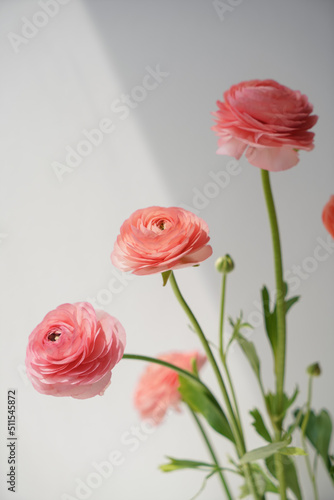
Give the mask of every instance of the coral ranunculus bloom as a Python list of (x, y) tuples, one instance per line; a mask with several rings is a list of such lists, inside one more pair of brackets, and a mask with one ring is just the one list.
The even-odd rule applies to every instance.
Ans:
[(137, 275), (147, 275), (195, 265), (210, 257), (213, 251), (209, 244), (208, 227), (203, 220), (191, 212), (178, 207), (165, 208), (154, 206), (136, 211), (122, 225), (111, 255), (112, 263), (122, 271), (130, 271)]
[(334, 239), (334, 196), (333, 194), (330, 198), (330, 199), (323, 209), (322, 216), (323, 223), (325, 227)]
[[(178, 373), (171, 369), (152, 362), (146, 369), (139, 381), (134, 397), (134, 403), (142, 418), (147, 418), (152, 419), (154, 424), (160, 424), (169, 408), (180, 411), (179, 404), (181, 400), (181, 396), (178, 390), (179, 384)], [(168, 362), (178, 367), (191, 372), (192, 370), (192, 360), (196, 359), (198, 371), (202, 368), (206, 361), (206, 356), (201, 354), (196, 351), (191, 352), (172, 352), (158, 356), (158, 359)]]
[(217, 124), (212, 128), (219, 136), (217, 153), (232, 156), (239, 160), (245, 151), (249, 163), (262, 169), (273, 171), (282, 171), (292, 167), (298, 163), (298, 150), (313, 150), (314, 133), (309, 131), (319, 119), (316, 115), (312, 115), (313, 107), (309, 102), (307, 96), (280, 84), (270, 79), (245, 81), (233, 86), (224, 93), (224, 102), (217, 101), (218, 111), (213, 114)]
[(112, 368), (119, 362), (123, 355), (126, 341), (126, 337), (124, 329), (117, 319), (102, 311), (95, 311), (91, 304), (84, 302), (72, 304), (63, 304), (47, 314), (43, 320), (30, 334), (26, 357), (27, 374), (36, 390), (43, 394), (58, 396), (69, 396), (79, 399), (84, 399), (103, 394), (110, 383)]

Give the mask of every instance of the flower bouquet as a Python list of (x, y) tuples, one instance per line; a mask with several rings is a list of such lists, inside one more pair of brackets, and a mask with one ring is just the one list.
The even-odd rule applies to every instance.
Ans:
[[(332, 422), (327, 410), (316, 411), (312, 407), (313, 380), (321, 374), (320, 364), (316, 362), (307, 367), (308, 397), (304, 404), (295, 405), (298, 389), (292, 394), (285, 393), (287, 314), (300, 298), (289, 296), (288, 284), (283, 279), (283, 264), (277, 215), (268, 172), (279, 172), (289, 169), (298, 163), (300, 150), (311, 151), (314, 135), (310, 130), (317, 121), (307, 97), (272, 80), (253, 80), (234, 85), (225, 94), (214, 115), (216, 123), (213, 129), (218, 135), (218, 154), (229, 155), (239, 159), (244, 154), (251, 165), (259, 167), (271, 232), (276, 285), (272, 294), (265, 285), (261, 290), (264, 325), (272, 355), (275, 386), (268, 390), (263, 381), (260, 359), (254, 344), (244, 334), (253, 326), (244, 320), (241, 312), (238, 318), (228, 318), (232, 330), (226, 339), (225, 322), (227, 276), (234, 270), (234, 260), (227, 254), (216, 261), (215, 265), (222, 278), (218, 339), (208, 339), (178, 286), (176, 275), (179, 269), (191, 266), (196, 267), (212, 255), (208, 226), (201, 218), (187, 210), (178, 207), (164, 208), (157, 206), (136, 210), (122, 225), (111, 255), (112, 264), (122, 271), (142, 276), (161, 273), (163, 286), (170, 286), (202, 345), (202, 353), (192, 349), (186, 352), (172, 351), (154, 358), (141, 354), (125, 354), (126, 334), (120, 321), (103, 311), (96, 310), (88, 303), (63, 304), (47, 314), (29, 337), (26, 360), (27, 373), (36, 390), (43, 394), (84, 399), (103, 394), (110, 383), (112, 369), (123, 359), (140, 360), (148, 364), (139, 381), (134, 396), (134, 403), (142, 418), (149, 419), (152, 425), (159, 425), (170, 409), (180, 410), (182, 404), (187, 406), (207, 447), (209, 457), (169, 458), (160, 468), (165, 473), (185, 469), (205, 471), (205, 482), (212, 476), (219, 476), (222, 488), (221, 498), (243, 498), (248, 496), (263, 500), (269, 494), (277, 494), (283, 500), (289, 498), (303, 499), (304, 484), (300, 484), (297, 470), (298, 460), (305, 460), (315, 500), (319, 499), (317, 483), (317, 465), (320, 461), (334, 483), (333, 457), (330, 453)], [(255, 430), (263, 441), (262, 446), (251, 450), (247, 447), (243, 418), (239, 410), (238, 397), (229, 368), (229, 352), (232, 344), (239, 345), (254, 373), (254, 383), (258, 384), (263, 400), (263, 408), (250, 410)], [(334, 195), (324, 207), (322, 218), (330, 239), (334, 238)], [(199, 375), (204, 363), (210, 364), (220, 393), (216, 395)], [(217, 452), (224, 444), (225, 439), (232, 443), (235, 453), (222, 463)], [(238, 494), (229, 487), (229, 474), (238, 475), (243, 482)], [(210, 427), (215, 431), (213, 440), (207, 431)]]

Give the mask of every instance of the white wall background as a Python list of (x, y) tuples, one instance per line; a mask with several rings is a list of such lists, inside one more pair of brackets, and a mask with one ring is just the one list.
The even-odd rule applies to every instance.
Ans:
[[(166, 455), (204, 460), (208, 457), (188, 415), (173, 415), (151, 435), (145, 435), (135, 451), (120, 438), (125, 432), (132, 433), (141, 423), (132, 405), (132, 394), (143, 364), (126, 360), (114, 370), (113, 382), (104, 397), (83, 401), (46, 397), (35, 392), (22, 373), (28, 335), (47, 312), (62, 303), (91, 299), (120, 319), (129, 334), (127, 352), (154, 354), (170, 350), (200, 348), (169, 288), (162, 289), (160, 276), (136, 278), (123, 284), (120, 294), (106, 293), (113, 271), (109, 256), (120, 225), (136, 208), (158, 204), (165, 206), (184, 204), (195, 208), (194, 192), (210, 192), (211, 172), (225, 171), (229, 158), (215, 155), (216, 143), (210, 114), (223, 91), (241, 80), (271, 78), (307, 94), (320, 118), (316, 128), (316, 149), (310, 153), (302, 153), (298, 167), (272, 176), (282, 235), (285, 268), (295, 278), (298, 266), (305, 266), (294, 291), (303, 297), (289, 315), (287, 390), (291, 392), (297, 382), (300, 388), (299, 404), (306, 400), (306, 365), (320, 360), (324, 375), (314, 383), (314, 408), (326, 407), (334, 414), (333, 387), (333, 310), (334, 288), (333, 251), (314, 268), (310, 263), (319, 238), (328, 239), (321, 222), (321, 210), (334, 190), (333, 153), (334, 75), (332, 65), (334, 3), (330, 0), (241, 0), (220, 18), (211, 1), (139, 1), (64, 0), (53, 17), (38, 16), (44, 1), (2, 1), (0, 5), (1, 24), (1, 200), (0, 222), (1, 244), (1, 437), (1, 500), (65, 500), (79, 498), (75, 492), (78, 479), (85, 482), (94, 469), (93, 462), (103, 462), (117, 449), (125, 459), (101, 485), (86, 496), (94, 500), (171, 500), (186, 500), (196, 493), (203, 478), (188, 471), (165, 475), (156, 470)], [(216, 257), (229, 251), (236, 261), (236, 269), (229, 279), (227, 309), (235, 317), (241, 308), (256, 324), (260, 289), (264, 283), (274, 288), (270, 237), (258, 170), (241, 160), (240, 173), (201, 206), (198, 214), (209, 223), (215, 255), (198, 268), (179, 271), (179, 282), (212, 341), (216, 341), (219, 277), (212, 266)], [(7, 472), (6, 427), (6, 393), (12, 386), (18, 390), (18, 467), (17, 494), (8, 493), (3, 473)], [(68, 145), (74, 149), (84, 137), (82, 130), (96, 128), (104, 117), (113, 121), (114, 129), (73, 171), (64, 174), (60, 183), (53, 168), (54, 162), (64, 162)], [(248, 410), (261, 403), (255, 381), (241, 353), (235, 348), (230, 360), (245, 424), (249, 424)], [(110, 105), (140, 84), (148, 69), (158, 66), (169, 75), (124, 119)], [(263, 359), (263, 372), (266, 388), (272, 386), (271, 355), (261, 325), (251, 335)], [(217, 478), (212, 478), (200, 498), (210, 500), (222, 498)], [(319, 467), (320, 499), (333, 499), (332, 485)], [(43, 25), (14, 44), (12, 32), (21, 36), (27, 18)], [(305, 499), (313, 498), (301, 458), (302, 483)], [(232, 449), (212, 433), (221, 456)], [(249, 428), (247, 438), (249, 448), (262, 444)], [(215, 386), (209, 367), (203, 373), (207, 382)], [(239, 483), (233, 477), (230, 482), (237, 493)]]

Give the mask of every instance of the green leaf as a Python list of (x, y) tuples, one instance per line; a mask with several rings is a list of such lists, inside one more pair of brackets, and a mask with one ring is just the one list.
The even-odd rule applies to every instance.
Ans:
[(158, 468), (164, 472), (171, 472), (176, 470), (187, 469), (196, 469), (207, 470), (216, 469), (216, 465), (203, 462), (190, 460), (176, 459), (172, 457), (165, 457), (171, 461), (169, 463), (160, 465)]
[(234, 324), (233, 319), (229, 318), (230, 323), (233, 328), (233, 332), (226, 349), (225, 354), (226, 355), (228, 348), (235, 339), (238, 342), (242, 350), (247, 358), (261, 385), (262, 385), (260, 378), (260, 361), (253, 343), (245, 338), (241, 333), (241, 329), (246, 328), (252, 328), (251, 324), (242, 322), (242, 311)]
[(300, 297), (301, 296), (296, 296), (291, 298), (286, 301), (285, 302), (285, 308), (286, 314), (292, 306), (297, 302), (299, 301)]
[(254, 422), (252, 422), (252, 424), (256, 430), (259, 435), (269, 442), (272, 442), (272, 439), (265, 425), (262, 417), (258, 409), (253, 409), (255, 410), (250, 411), (250, 415), (254, 418)]
[[(275, 357), (276, 354), (277, 346), (277, 320), (276, 303), (273, 310), (271, 312), (270, 305), (270, 297), (268, 289), (264, 286), (261, 291), (262, 297), (263, 309), (266, 331)], [(295, 296), (285, 301), (285, 312), (287, 313), (294, 304), (299, 300), (300, 296)], [(288, 288), (287, 283), (284, 283), (284, 297), (286, 297), (288, 292)]]
[(278, 452), (280, 449), (284, 448), (289, 444), (291, 440), (285, 440), (273, 443), (250, 451), (246, 453), (241, 457), (240, 462), (241, 465), (252, 462), (269, 457), (274, 454)]
[(236, 339), (248, 360), (252, 368), (255, 373), (258, 380), (260, 380), (260, 361), (257, 354), (254, 344), (250, 341), (249, 341), (239, 333), (236, 335)]
[[(258, 494), (262, 497), (267, 493), (271, 492), (279, 494), (279, 491), (275, 484), (272, 482), (268, 476), (258, 464), (251, 464), (252, 471)], [(251, 486), (246, 482), (240, 489), (240, 498), (244, 498), (252, 494)]]
[(285, 455), (307, 455), (307, 454), (303, 449), (296, 447), (288, 447), (284, 448), (283, 447), (280, 451), (279, 449), (279, 453)]
[(167, 270), (169, 271), (165, 271), (160, 274), (162, 274), (163, 282), (163, 286), (167, 286), (166, 285), (170, 276), (172, 272), (171, 270)]
[(296, 388), (293, 394), (290, 398), (284, 393), (283, 396), (283, 408), (285, 412), (287, 411), (290, 406), (294, 403), (299, 393), (299, 389), (297, 385)]
[(300, 391), (297, 386), (295, 390), (291, 397), (288, 397), (284, 392), (283, 397), (283, 412), (280, 414), (277, 413), (278, 403), (277, 395), (270, 392), (268, 392), (265, 396), (266, 403), (274, 420), (279, 422), (284, 417), (289, 407), (293, 404), (297, 397)]
[(271, 312), (270, 307), (270, 298), (268, 289), (264, 286), (261, 291), (262, 295), (263, 310), (264, 316), (265, 326), (268, 337), (274, 353), (276, 352), (277, 344), (277, 334), (276, 315), (276, 311)]
[(244, 328), (248, 328), (253, 329), (252, 325), (246, 322), (243, 322), (243, 315), (242, 311), (241, 311), (239, 316), (235, 322), (233, 320), (230, 316), (229, 318), (229, 322), (233, 329), (233, 331), (225, 352), (227, 353), (227, 351), (233, 341), (236, 340), (237, 336), (240, 334), (240, 330)]
[(234, 443), (235, 441), (228, 421), (223, 411), (212, 393), (206, 388), (195, 381), (179, 375), (180, 385), (178, 389), (184, 402), (188, 404), (193, 411), (201, 414), (216, 431)]
[(296, 428), (300, 426), (303, 418), (303, 414), (302, 409), (300, 409), (294, 412), (295, 420), (288, 428), (287, 432), (285, 437), (289, 437), (292, 436), (293, 433)]
[[(298, 500), (302, 500), (302, 496), (300, 488), (297, 474), (295, 466), (293, 460), (287, 456), (284, 456), (282, 461), (283, 465), (286, 484), (287, 488), (289, 488)], [(266, 459), (266, 465), (271, 474), (277, 479), (275, 467), (275, 462), (274, 457), (270, 457)]]
[[(317, 416), (312, 409), (310, 412), (305, 432), (306, 436), (312, 445), (323, 460), (326, 468), (328, 471), (333, 481), (334, 481), (334, 475), (332, 467), (331, 459), (329, 455), (329, 448), (332, 431), (332, 423), (328, 412), (323, 408)], [(299, 426), (302, 426), (305, 416), (304, 414)], [(297, 414), (299, 410), (296, 410), (295, 415)]]

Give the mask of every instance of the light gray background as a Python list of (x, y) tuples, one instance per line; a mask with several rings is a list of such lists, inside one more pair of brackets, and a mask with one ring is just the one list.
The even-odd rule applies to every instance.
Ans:
[[(285, 267), (295, 278), (296, 266), (304, 266), (303, 276), (293, 290), (303, 298), (288, 316), (287, 392), (292, 393), (296, 383), (300, 386), (299, 404), (306, 400), (306, 365), (320, 360), (324, 375), (314, 383), (314, 408), (326, 407), (334, 414), (333, 387), (333, 252), (324, 261), (312, 261), (318, 238), (328, 239), (321, 222), (321, 210), (334, 190), (333, 157), (333, 2), (329, 0), (247, 0), (236, 2), (220, 17), (211, 1), (132, 1), (70, 0), (15, 52), (7, 34), (21, 34), (24, 18), (31, 20), (41, 8), (37, 1), (1, 1), (1, 20), (1, 215), (0, 219), (1, 247), (1, 431), (0, 470), (7, 471), (5, 439), (7, 388), (18, 389), (18, 489), (15, 495), (7, 491), (3, 474), (0, 485), (1, 499), (34, 500), (75, 498), (76, 480), (85, 481), (95, 470), (92, 462), (106, 461), (113, 450), (119, 450), (125, 461), (88, 496), (93, 500), (188, 500), (201, 487), (202, 475), (186, 471), (165, 475), (156, 470), (166, 455), (204, 460), (208, 457), (187, 413), (170, 415), (153, 434), (146, 434), (134, 452), (120, 437), (141, 423), (132, 405), (132, 395), (143, 364), (126, 360), (114, 369), (112, 384), (104, 396), (84, 401), (46, 397), (36, 392), (25, 378), (23, 369), (27, 336), (48, 311), (67, 301), (95, 300), (125, 325), (128, 337), (127, 352), (153, 354), (176, 349), (201, 348), (168, 288), (162, 289), (160, 275), (124, 281), (119, 293), (106, 292), (113, 271), (109, 256), (120, 225), (135, 209), (155, 204), (166, 206), (183, 204), (196, 209), (195, 192), (211, 193), (198, 212), (209, 224), (215, 255), (198, 268), (179, 271), (179, 282), (213, 343), (216, 339), (219, 278), (213, 267), (214, 259), (229, 251), (237, 263), (228, 283), (227, 314), (236, 316), (242, 307), (248, 320), (259, 323), (259, 290), (264, 283), (274, 289), (271, 244), (258, 169), (241, 160), (238, 175), (231, 177), (225, 188), (212, 188), (210, 173), (224, 171), (230, 158), (215, 155), (217, 140), (210, 129), (216, 100), (235, 82), (256, 78), (271, 78), (307, 94), (320, 118), (316, 128), (316, 149), (310, 153), (301, 153), (297, 168), (271, 176), (279, 214)], [(248, 410), (261, 403), (254, 377), (237, 348), (231, 354), (230, 363), (237, 388), (249, 448), (263, 444), (251, 430)], [(64, 162), (67, 146), (75, 148), (84, 137), (82, 130), (96, 128), (102, 118), (112, 119), (116, 128), (75, 169), (58, 180), (53, 167), (55, 161)], [(140, 85), (148, 69), (158, 66), (169, 75), (123, 120), (110, 107), (114, 101)], [(251, 335), (261, 355), (265, 386), (272, 387), (271, 356), (261, 324)], [(211, 479), (200, 499), (214, 500), (222, 497), (217, 478)], [(332, 486), (319, 466), (320, 499), (333, 499)], [(312, 499), (310, 485), (300, 458), (304, 499)], [(232, 451), (228, 444), (212, 433), (222, 458)], [(208, 366), (203, 372), (206, 381), (216, 387)], [(233, 487), (237, 493), (239, 481), (231, 477)]]

